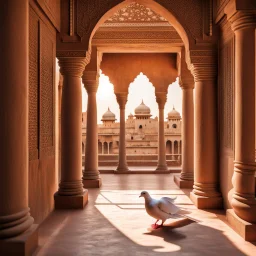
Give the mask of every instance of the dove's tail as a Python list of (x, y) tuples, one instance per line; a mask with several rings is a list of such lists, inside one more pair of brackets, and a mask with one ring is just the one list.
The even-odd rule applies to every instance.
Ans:
[(186, 218), (198, 223), (199, 221), (200, 223), (200, 221), (189, 216), (182, 214), (177, 214), (179, 215)]

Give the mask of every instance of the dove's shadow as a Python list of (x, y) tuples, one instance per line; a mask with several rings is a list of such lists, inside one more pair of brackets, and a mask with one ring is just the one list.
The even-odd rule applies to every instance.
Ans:
[(185, 237), (187, 236), (183, 234), (175, 231), (176, 228), (180, 228), (194, 223), (197, 223), (189, 219), (180, 219), (182, 220), (178, 220), (165, 225), (163, 227), (156, 229), (148, 228), (149, 233), (144, 233), (144, 235), (148, 235), (162, 237), (166, 242), (173, 243), (173, 242), (179, 240), (187, 238)]

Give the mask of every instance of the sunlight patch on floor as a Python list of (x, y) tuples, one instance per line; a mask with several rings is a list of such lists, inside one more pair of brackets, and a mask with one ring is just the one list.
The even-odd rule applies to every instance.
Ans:
[[(151, 226), (155, 221), (155, 219), (151, 217), (146, 213), (144, 205), (144, 198), (139, 198), (140, 192), (142, 191), (132, 190), (101, 190), (95, 202), (95, 206), (108, 221), (127, 237), (135, 243), (143, 246), (158, 247), (153, 249), (155, 252), (174, 252), (180, 250), (180, 246), (169, 242), (166, 242), (162, 236), (151, 236), (146, 234), (152, 233)], [(150, 195), (155, 198), (160, 198), (165, 196), (172, 197), (177, 197), (177, 205), (184, 206), (182, 207), (189, 205), (191, 211), (191, 207), (195, 209), (189, 198), (180, 190), (149, 190)], [(167, 225), (178, 219), (170, 219), (166, 221)], [(158, 232), (158, 230), (154, 230), (153, 232)]]

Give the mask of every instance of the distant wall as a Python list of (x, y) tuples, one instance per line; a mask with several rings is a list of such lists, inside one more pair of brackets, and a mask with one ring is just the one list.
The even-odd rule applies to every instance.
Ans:
[[(56, 96), (55, 66), (56, 60), (56, 29), (53, 24), (58, 25), (59, 1), (47, 1), (40, 0), (36, 1), (30, 1), (29, 18), (29, 205), (31, 209), (31, 214), (35, 219), (35, 223), (41, 223), (49, 214), (53, 209), (54, 205), (53, 196), (57, 189), (57, 183), (58, 179), (57, 175), (56, 160)], [(46, 15), (48, 12), (49, 18)], [(41, 7), (44, 11), (42, 13)]]

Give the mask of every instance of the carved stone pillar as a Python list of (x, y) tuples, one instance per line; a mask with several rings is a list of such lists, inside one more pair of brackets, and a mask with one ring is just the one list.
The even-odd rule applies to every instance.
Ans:
[(117, 169), (117, 171), (127, 171), (129, 170), (127, 165), (126, 156), (126, 148), (125, 129), (125, 106), (127, 102), (127, 93), (116, 93), (117, 102), (118, 102), (120, 110), (120, 126), (119, 145), (119, 161)]
[[(235, 35), (235, 121), (235, 146), (234, 173), (232, 179), (232, 183), (234, 187), (231, 203), (233, 210), (228, 210), (227, 215), (228, 220), (233, 227), (247, 240), (256, 241), (256, 211), (255, 188), (255, 171), (256, 167), (255, 160), (255, 77), (255, 49), (256, 9), (255, 12), (237, 11), (234, 13), (228, 12), (228, 17)], [(251, 231), (247, 230), (251, 227)], [(253, 228), (251, 223), (254, 223)]]
[(104, 141), (102, 144), (102, 154), (104, 154)]
[(98, 170), (98, 138), (97, 115), (97, 108), (96, 95), (98, 87), (99, 81), (98, 82), (99, 77), (98, 72), (94, 71), (85, 71), (83, 75), (83, 80), (84, 86), (88, 94), (87, 115), (86, 146), (85, 161), (85, 165), (83, 173), (83, 183), (85, 188), (99, 188), (101, 185), (101, 181), (100, 174)]
[(194, 121), (195, 119), (194, 130), (194, 183), (193, 190), (190, 195), (191, 199), (197, 207), (201, 209), (214, 208), (222, 208), (222, 198), (219, 189), (218, 161), (217, 154), (217, 145), (218, 141), (217, 136), (217, 107), (216, 92), (217, 86), (215, 61), (208, 63), (208, 55), (205, 58), (205, 63), (194, 64), (193, 71), (195, 82), (195, 96)]
[(32, 254), (38, 243), (37, 225), (33, 224), (34, 220), (30, 215), (30, 211), (28, 203), (28, 114), (29, 81), (28, 79), (29, 71), (28, 67), (29, 61), (28, 41), (29, 35), (29, 1), (11, 0), (9, 1), (2, 1), (0, 5), (0, 17), (1, 23), (0, 28), (0, 32), (3, 38), (0, 42), (1, 56), (0, 60), (1, 68), (1, 75), (0, 112), (0, 160), (1, 164), (0, 177), (0, 255), (24, 255), (28, 253)]
[(63, 77), (62, 103), (61, 118), (61, 140), (62, 144), (61, 155), (61, 179), (58, 192), (56, 192), (54, 197), (55, 201), (55, 208), (60, 209), (79, 208), (83, 208), (88, 199), (88, 191), (83, 189), (82, 178), (81, 180), (82, 160), (82, 102), (81, 79), (86, 63), (84, 58), (59, 58), (60, 71)]
[[(185, 84), (185, 83), (181, 85), (182, 91), (182, 170), (180, 176), (175, 175), (174, 178), (175, 183), (181, 188), (192, 188), (194, 181), (194, 111), (193, 94), (194, 84)], [(180, 147), (180, 140), (179, 142), (179, 149)], [(180, 154), (180, 149), (179, 152)]]
[(110, 153), (109, 150), (110, 152), (109, 147), (110, 143), (106, 144), (108, 145), (108, 154), (110, 154)]
[(165, 143), (164, 126), (164, 108), (166, 101), (166, 94), (165, 92), (163, 93), (156, 93), (156, 100), (158, 104), (159, 112), (159, 117), (158, 140), (158, 165), (156, 169), (156, 171), (168, 171), (167, 165), (166, 162), (166, 153), (165, 149), (166, 147)]

